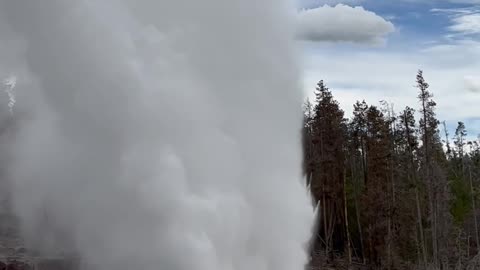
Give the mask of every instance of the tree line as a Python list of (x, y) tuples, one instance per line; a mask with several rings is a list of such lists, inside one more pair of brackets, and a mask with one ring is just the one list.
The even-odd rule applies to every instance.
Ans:
[(436, 103), (421, 70), (416, 75), (416, 85), (418, 92), (418, 108), (405, 107), (402, 111), (395, 112), (391, 104), (384, 101), (377, 106), (368, 104), (364, 101), (356, 101), (352, 115), (348, 120), (329, 89), (322, 80), (317, 84), (314, 103), (307, 101), (304, 108), (303, 148), (304, 152), (303, 172), (312, 196), (312, 203), (317, 210), (314, 236), (310, 244), (310, 268), (320, 269), (337, 264), (356, 265), (369, 269), (479, 269), (471, 268), (480, 250), (480, 244), (477, 219), (480, 183), (480, 140), (467, 140), (467, 130), (463, 122), (459, 122), (453, 137), (447, 130), (445, 122), (440, 122), (435, 114)]

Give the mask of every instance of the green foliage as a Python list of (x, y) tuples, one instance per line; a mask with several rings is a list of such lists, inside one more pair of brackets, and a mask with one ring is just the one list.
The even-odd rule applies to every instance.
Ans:
[(472, 207), (471, 209), (472, 203), (470, 194), (470, 190), (468, 182), (464, 179), (460, 177), (452, 177), (450, 181), (450, 187), (452, 195), (451, 206), (450, 210), (453, 217), (454, 221), (457, 226), (461, 226), (465, 221), (466, 217), (471, 213)]

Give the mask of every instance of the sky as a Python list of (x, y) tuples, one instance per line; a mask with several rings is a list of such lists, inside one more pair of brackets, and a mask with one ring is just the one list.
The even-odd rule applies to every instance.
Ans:
[(416, 98), (415, 77), (417, 71), (421, 68), (437, 103), (437, 114), (440, 121), (445, 121), (452, 135), (459, 120), (465, 122), (470, 138), (475, 138), (480, 132), (480, 54), (480, 0), (399, 0), (395, 1), (361, 0), (298, 0), (297, 21), (297, 35), (302, 47), (304, 75), (303, 81), (306, 95), (312, 98), (316, 83), (323, 79), (349, 117), (355, 101), (365, 99), (369, 104), (378, 105), (380, 100), (385, 100), (394, 105), (395, 111), (400, 111), (407, 105), (417, 109), (419, 104)]

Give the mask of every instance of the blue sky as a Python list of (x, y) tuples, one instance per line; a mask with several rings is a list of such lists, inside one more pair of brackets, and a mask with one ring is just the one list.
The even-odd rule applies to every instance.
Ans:
[(398, 112), (407, 105), (417, 109), (415, 82), (415, 75), (418, 69), (422, 69), (438, 104), (437, 115), (441, 121), (445, 120), (452, 134), (458, 121), (465, 121), (471, 139), (480, 133), (480, 0), (308, 0), (299, 0), (299, 36), (304, 57), (304, 87), (306, 94), (310, 96), (318, 80), (324, 79), (349, 116), (353, 103), (359, 99), (364, 99), (371, 104), (378, 104), (380, 100), (386, 100), (393, 104)]

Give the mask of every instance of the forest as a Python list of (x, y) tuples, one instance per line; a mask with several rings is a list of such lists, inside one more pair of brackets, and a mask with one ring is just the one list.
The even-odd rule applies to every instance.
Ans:
[(347, 117), (325, 82), (320, 80), (316, 88), (316, 98), (314, 102), (307, 101), (304, 108), (303, 147), (304, 154), (303, 171), (317, 211), (313, 237), (310, 244), (310, 269), (413, 269), (480, 269), (479, 259), (480, 243), (478, 228), (478, 208), (480, 204), (480, 140), (468, 140), (467, 128), (463, 122), (459, 122), (454, 134), (449, 134), (446, 123), (436, 117), (434, 95), (420, 69), (415, 79), (418, 92), (418, 103), (395, 112), (392, 105), (384, 101), (378, 105), (370, 105), (363, 101), (357, 101), (354, 105), (353, 115)]

